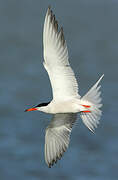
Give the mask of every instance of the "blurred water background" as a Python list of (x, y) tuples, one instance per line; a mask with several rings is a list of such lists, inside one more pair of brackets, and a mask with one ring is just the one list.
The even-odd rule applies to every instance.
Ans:
[[(67, 180), (117, 180), (118, 178), (118, 101), (118, 15), (118, 0), (65, 0), (61, 1), (39, 0), (1, 0), (0, 3), (0, 180), (6, 180), (10, 179), (15, 180), (40, 180), (44, 179), (53, 180), (58, 180), (62, 179)], [(45, 129), (52, 116), (38, 112), (24, 113), (24, 109), (36, 104), (43, 102), (48, 102), (52, 97), (48, 76), (43, 67), (42, 62), (43, 61), (42, 32), (45, 14), (48, 6), (50, 4), (59, 22), (64, 28), (65, 37), (67, 41), (71, 64), (78, 79), (80, 90), (80, 94), (83, 96), (104, 72), (105, 76), (101, 83), (102, 84), (103, 110), (103, 114), (100, 125), (95, 134), (92, 134), (83, 124), (78, 116), (78, 122), (72, 131), (71, 140), (69, 148), (62, 159), (53, 167), (50, 170), (45, 163), (44, 158), (44, 143)]]

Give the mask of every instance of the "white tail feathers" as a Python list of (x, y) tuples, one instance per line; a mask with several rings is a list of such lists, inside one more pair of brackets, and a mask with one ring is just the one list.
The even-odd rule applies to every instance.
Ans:
[(82, 105), (86, 105), (83, 107), (86, 107), (85, 111), (81, 112), (81, 114), (80, 115), (85, 125), (93, 132), (94, 132), (94, 129), (98, 127), (97, 126), (99, 123), (100, 118), (102, 113), (100, 109), (98, 109), (102, 107), (101, 100), (102, 100), (100, 96), (101, 95), (100, 88), (101, 86), (99, 84), (104, 75), (104, 73), (100, 78), (90, 90), (82, 97), (81, 102)]

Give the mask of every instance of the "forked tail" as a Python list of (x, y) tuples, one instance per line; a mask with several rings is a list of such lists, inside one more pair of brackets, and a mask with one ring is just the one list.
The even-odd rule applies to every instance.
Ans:
[(98, 127), (96, 126), (100, 123), (99, 122), (102, 112), (100, 109), (102, 107), (101, 100), (102, 100), (100, 96), (101, 95), (100, 88), (101, 86), (99, 84), (104, 75), (104, 73), (100, 78), (90, 90), (82, 97), (81, 101), (81, 105), (82, 105), (84, 109), (80, 114), (81, 117), (85, 125), (93, 132), (94, 132), (94, 129)]

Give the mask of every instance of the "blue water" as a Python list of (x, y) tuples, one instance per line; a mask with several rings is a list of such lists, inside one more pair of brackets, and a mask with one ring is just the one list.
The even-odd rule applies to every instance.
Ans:
[[(118, 180), (118, 120), (117, 116), (118, 110), (118, 51), (118, 0), (82, 0), (74, 1), (68, 0), (60, 1), (22, 0), (18, 1), (14, 0), (1, 0), (0, 3), (0, 87), (0, 173), (0, 180), (6, 180), (11, 179), (16, 180), (37, 180), (41, 179), (54, 180), (58, 180), (62, 179), (66, 180)], [(42, 31), (45, 14), (49, 4), (51, 5), (60, 23), (64, 28), (65, 37), (67, 41), (70, 58), (70, 62), (77, 76), (80, 89), (80, 94), (83, 96), (104, 72), (105, 76), (101, 83), (102, 84), (103, 110), (103, 114), (100, 125), (96, 131), (95, 135), (90, 132), (83, 124), (78, 116), (78, 122), (73, 129), (71, 137), (71, 141), (68, 149), (61, 160), (56, 165), (49, 169), (45, 163), (44, 158), (44, 145), (45, 129), (48, 124), (50, 119), (50, 115), (45, 114), (38, 112), (24, 113), (24, 109), (41, 102), (46, 102), (52, 98), (51, 88), (48, 77), (42, 65), (43, 58), (42, 43)]]

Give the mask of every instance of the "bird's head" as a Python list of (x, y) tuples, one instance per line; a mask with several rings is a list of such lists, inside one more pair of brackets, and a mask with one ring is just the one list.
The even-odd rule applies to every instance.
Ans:
[(25, 112), (33, 111), (37, 111), (35, 110), (40, 111), (46, 112), (47, 111), (47, 107), (50, 102), (46, 102), (48, 103), (41, 103), (31, 108), (25, 110)]

